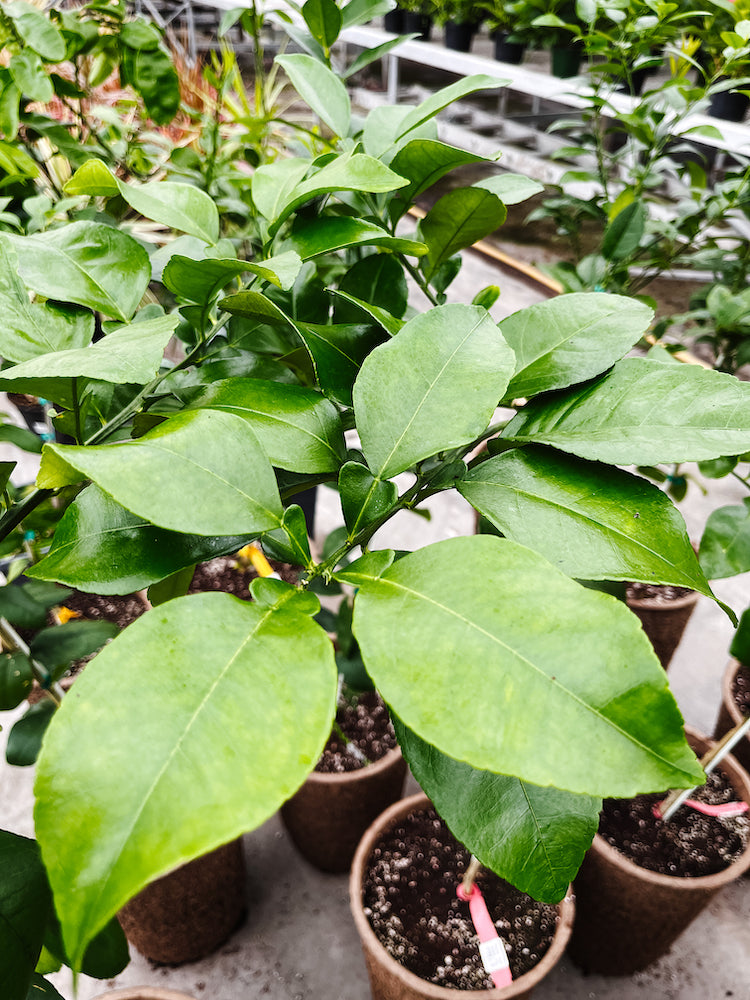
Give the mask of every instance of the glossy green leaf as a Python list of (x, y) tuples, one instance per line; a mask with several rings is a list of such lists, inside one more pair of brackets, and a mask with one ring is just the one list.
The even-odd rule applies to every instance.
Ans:
[(377, 246), (395, 253), (402, 253), (414, 256), (423, 256), (427, 251), (425, 244), (409, 239), (391, 236), (387, 231), (374, 223), (360, 219), (342, 216), (318, 218), (311, 222), (296, 225), (290, 237), (285, 241), (284, 246), (293, 250), (304, 260), (310, 259), (337, 250), (358, 246)]
[(564, 897), (598, 828), (602, 799), (529, 784), (517, 778), (476, 769), (443, 754), (395, 719), (398, 741), (415, 777), (453, 833), (483, 864), (536, 900), (554, 904)]
[(742, 614), (735, 634), (730, 645), (729, 654), (744, 664), (750, 663), (750, 606)]
[(17, 707), (28, 695), (32, 688), (33, 676), (29, 659), (22, 653), (21, 652), (0, 654), (0, 711), (8, 711)]
[[(66, 699), (48, 735), (37, 770), (35, 822), (43, 857), (51, 859), (50, 877), (68, 954), (74, 966), (79, 965), (87, 943), (124, 903), (151, 880), (263, 823), (299, 786), (313, 766), (329, 734), (335, 706), (337, 680), (332, 645), (321, 628), (282, 597), (274, 608), (245, 603), (228, 595), (212, 593), (179, 598), (140, 617), (98, 656), (76, 682), (76, 699)], [(164, 817), (169, 816), (169, 837), (164, 836)], [(159, 663), (158, 683), (152, 667)]]
[[(294, 564), (309, 568), (313, 562), (310, 549), (309, 536), (312, 532), (312, 524), (308, 527), (304, 512), (298, 504), (293, 504), (285, 509), (282, 521), (282, 528), (286, 535), (292, 551)], [(307, 612), (314, 615), (318, 609), (311, 609)]]
[[(130, 958), (128, 944), (118, 920), (114, 917), (96, 936), (91, 942), (86, 951), (81, 971), (86, 975), (99, 979), (109, 979), (119, 974), (129, 964)], [(63, 945), (61, 928), (54, 911), (50, 916), (45, 939), (45, 948), (67, 964), (70, 964)]]
[(343, 26), (347, 27), (364, 24), (373, 19), (383, 15), (395, 7), (393, 0), (349, 0), (342, 9), (343, 21)]
[(27, 996), (24, 1000), (65, 1000), (53, 985), (41, 975), (34, 973), (31, 984)]
[(143, 99), (148, 115), (157, 125), (168, 125), (178, 112), (181, 97), (179, 80), (171, 54), (161, 46), (152, 50), (135, 50), (125, 47), (123, 51), (120, 66), (120, 78), (123, 83), (130, 83)]
[(604, 257), (608, 260), (622, 261), (631, 255), (638, 247), (645, 230), (646, 218), (646, 212), (642, 201), (633, 201), (622, 209), (608, 224), (603, 234), (601, 251)]
[(442, 263), (461, 250), (471, 246), (501, 226), (506, 219), (507, 210), (502, 202), (493, 193), (477, 188), (457, 188), (442, 196), (419, 224), (419, 234), (429, 248), (427, 259), (422, 269), (428, 281), (435, 273)]
[(354, 408), (363, 451), (373, 474), (381, 479), (389, 478), (439, 451), (469, 443), (487, 427), (498, 401), (503, 395), (514, 364), (513, 354), (487, 312), (479, 307), (446, 304), (410, 320), (396, 337), (372, 351), (363, 364), (353, 390)]
[(30, 651), (33, 658), (43, 664), (50, 672), (54, 672), (57, 668), (70, 665), (73, 661), (90, 655), (98, 651), (104, 644), (119, 632), (118, 626), (106, 620), (77, 621), (73, 620), (61, 625), (43, 629), (35, 635), (30, 644)]
[(11, 18), (18, 33), (26, 45), (49, 62), (59, 62), (65, 58), (66, 46), (62, 34), (49, 17), (34, 5), (23, 0), (14, 0), (3, 5), (4, 12)]
[(50, 102), (54, 95), (54, 90), (49, 76), (46, 71), (38, 54), (30, 50), (26, 49), (14, 55), (10, 61), (9, 67), (11, 75), (20, 91), (30, 100), (46, 103)]
[(403, 186), (406, 182), (378, 160), (366, 154), (356, 153), (350, 156), (343, 154), (321, 168), (311, 176), (297, 184), (269, 228), (269, 235), (274, 236), (284, 221), (299, 207), (319, 196), (340, 191), (363, 191), (371, 193), (381, 193), (391, 191)]
[(12, 625), (22, 629), (37, 629), (43, 627), (46, 622), (49, 609), (63, 602), (72, 592), (46, 583), (36, 583), (19, 586), (0, 586), (0, 616), (7, 618)]
[(392, 170), (409, 181), (408, 185), (397, 192), (389, 206), (389, 214), (393, 222), (406, 212), (415, 199), (449, 172), (464, 165), (487, 162), (486, 158), (445, 144), (434, 139), (412, 139), (398, 151), (390, 164)]
[(37, 760), (46, 731), (56, 709), (54, 704), (49, 698), (45, 698), (30, 707), (21, 719), (14, 724), (9, 733), (6, 749), (6, 761), (13, 766), (32, 766)]
[(27, 995), (42, 946), (47, 919), (52, 909), (52, 899), (45, 871), (36, 841), (0, 829), (0, 990), (4, 1000), (27, 1000)]
[(639, 476), (596, 463), (589, 463), (544, 449), (531, 447), (513, 450), (492, 458), (473, 468), (457, 486), (462, 495), (507, 537), (541, 553), (565, 573), (581, 580), (633, 580), (686, 587), (713, 596), (696, 558), (682, 516), (663, 491)]
[[(372, 320), (386, 333), (392, 337), (396, 335), (404, 325), (404, 321), (397, 318), (384, 309), (355, 297), (339, 290), (332, 290), (337, 300), (335, 318), (339, 320), (346, 318), (353, 321), (355, 317), (360, 320), (368, 318)], [(398, 295), (398, 289), (394, 287), (393, 292), (394, 307), (400, 308), (400, 299)], [(339, 315), (342, 305), (351, 307), (341, 316)]]
[(269, 220), (276, 219), (285, 204), (292, 196), (297, 186), (310, 170), (311, 164), (309, 159), (290, 157), (257, 167), (253, 175), (251, 188), (253, 201), (259, 213)]
[(73, 195), (109, 195), (118, 193), (134, 210), (147, 219), (166, 225), (173, 229), (196, 237), (210, 244), (215, 244), (219, 238), (219, 214), (214, 200), (205, 192), (191, 184), (160, 180), (143, 184), (127, 183), (115, 177), (101, 161), (92, 159), (82, 166), (65, 185), (65, 193)]
[(380, 60), (392, 50), (402, 44), (406, 40), (418, 37), (415, 33), (410, 35), (403, 35), (392, 38), (372, 48), (363, 49), (348, 66), (345, 70), (342, 75), (344, 79), (348, 80), (375, 61)]
[(312, 35), (324, 49), (328, 50), (337, 39), (342, 26), (342, 12), (334, 0), (306, 0), (301, 9), (303, 17)]
[(599, 293), (573, 293), (533, 304), (504, 319), (501, 324), (503, 334), (516, 353), (516, 371), (508, 389), (509, 398), (529, 397), (541, 392), (565, 387), (599, 375), (622, 357), (648, 329), (654, 313), (649, 307), (629, 297)]
[(94, 484), (81, 492), (65, 512), (55, 531), (50, 552), (25, 572), (32, 578), (57, 581), (83, 591), (105, 594), (128, 594), (145, 588), (188, 566), (239, 550), (248, 540), (247, 535), (205, 536), (177, 533), (160, 528), (126, 510)]
[(215, 383), (194, 401), (193, 407), (216, 409), (235, 414), (249, 422), (272, 463), (278, 467), (302, 473), (332, 472), (338, 470), (346, 454), (342, 425), (338, 411), (330, 401), (312, 389), (256, 379), (237, 378)]
[(341, 469), (338, 482), (342, 509), (350, 538), (392, 509), (398, 497), (396, 484), (389, 480), (382, 480), (375, 478), (366, 466), (355, 462), (348, 462)]
[(45, 447), (37, 483), (41, 488), (53, 488), (83, 477), (91, 479), (122, 506), (163, 528), (202, 535), (250, 534), (278, 527), (283, 510), (271, 465), (248, 422), (232, 414), (213, 410), (179, 413), (136, 440), (91, 447), (50, 444)]
[[(119, 384), (124, 383), (142, 385), (150, 381), (159, 369), (165, 348), (179, 319), (173, 315), (134, 323), (120, 328), (90, 346), (59, 351), (34, 358), (0, 372), (0, 387), (7, 391), (21, 391), (39, 395), (68, 407), (72, 407), (74, 396), (73, 380), (93, 379)], [(35, 392), (39, 388), (44, 388), (44, 392)]]
[[(357, 587), (353, 625), (366, 667), (385, 700), (408, 727), (449, 756), (483, 770), (513, 775), (532, 783), (593, 795), (629, 797), (640, 792), (692, 786), (703, 774), (684, 739), (682, 719), (668, 688), (665, 674), (635, 616), (617, 599), (579, 586), (537, 553), (506, 539), (481, 535), (444, 540), (407, 555), (382, 572), (371, 558), (361, 567), (361, 560), (335, 576)], [(457, 719), (472, 720), (470, 725), (454, 725)]]
[(750, 501), (746, 498), (741, 505), (725, 506), (713, 511), (709, 516), (700, 544), (699, 558), (701, 567), (709, 579), (721, 579), (750, 571)]
[(473, 186), (490, 191), (498, 197), (507, 205), (514, 205), (526, 200), (544, 191), (544, 186), (538, 182), (521, 174), (507, 173), (502, 173), (476, 182)]
[(349, 131), (351, 115), (351, 105), (346, 87), (339, 77), (323, 63), (309, 55), (304, 54), (278, 55), (275, 61), (280, 65), (301, 97), (337, 137), (345, 138)]
[(643, 465), (712, 459), (727, 454), (738, 454), (750, 449), (750, 384), (741, 382), (733, 376), (691, 365), (675, 365), (628, 357), (615, 365), (612, 371), (596, 382), (534, 402), (514, 417), (503, 433), (503, 438), (544, 443), (585, 458), (623, 465)]
[(299, 323), (299, 332), (312, 358), (321, 389), (335, 401), (347, 406), (352, 405), (352, 387), (358, 375), (362, 363), (384, 339), (386, 334), (381, 330), (369, 325), (353, 324), (322, 325)]
[(382, 324), (384, 316), (389, 334), (395, 335), (401, 325), (400, 321), (406, 311), (408, 303), (408, 290), (403, 265), (390, 254), (375, 253), (366, 256), (353, 264), (339, 283), (338, 293), (343, 293), (359, 304), (358, 308), (347, 311), (342, 301), (335, 304), (335, 319), (339, 322), (354, 317), (361, 320), (361, 308), (376, 307), (374, 314)]
[(435, 116), (439, 112), (460, 99), (478, 91), (499, 89), (507, 85), (508, 81), (484, 74), (476, 74), (465, 77), (433, 94), (410, 112), (402, 121), (395, 138), (401, 138)]
[(185, 300), (202, 304), (208, 302), (232, 280), (245, 273), (255, 274), (283, 289), (288, 289), (293, 286), (300, 269), (301, 261), (296, 253), (288, 252), (263, 261), (241, 261), (230, 259), (208, 259), (196, 260), (178, 255), (172, 257), (163, 272), (163, 282), (171, 291)]
[(17, 254), (20, 278), (34, 291), (46, 297), (78, 304), (102, 312), (107, 316), (126, 321), (132, 316), (141, 300), (150, 279), (150, 267), (147, 253), (132, 237), (118, 230), (96, 222), (81, 221), (69, 223), (60, 228), (28, 236), (5, 235)]

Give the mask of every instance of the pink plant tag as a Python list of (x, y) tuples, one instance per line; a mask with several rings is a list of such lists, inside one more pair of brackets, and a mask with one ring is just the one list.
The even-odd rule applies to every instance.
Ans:
[(468, 901), (471, 915), (480, 942), (479, 951), (485, 969), (491, 977), (495, 986), (501, 988), (512, 984), (512, 976), (505, 947), (497, 932), (479, 887), (473, 883), (470, 895), (466, 894), (462, 884), (457, 887), (458, 898), (465, 902)]

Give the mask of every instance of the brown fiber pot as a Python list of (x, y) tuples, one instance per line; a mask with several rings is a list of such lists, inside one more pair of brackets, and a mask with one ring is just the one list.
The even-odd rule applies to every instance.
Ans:
[(246, 910), (244, 857), (241, 840), (238, 839), (192, 861), (150, 884), (120, 910), (118, 918), (128, 940), (141, 954), (155, 962), (167, 964), (179, 964), (200, 959), (211, 953), (224, 942), (241, 922)]
[(350, 878), (350, 906), (361, 941), (369, 977), (373, 1000), (460, 1000), (461, 995), (471, 1000), (522, 1000), (531, 996), (533, 988), (548, 974), (561, 958), (570, 935), (575, 913), (575, 907), (571, 891), (559, 905), (560, 915), (556, 932), (549, 950), (535, 967), (508, 987), (466, 991), (443, 987), (427, 982), (403, 967), (385, 951), (372, 929), (362, 907), (363, 884), (369, 858), (383, 832), (414, 809), (430, 807), (429, 799), (421, 792), (394, 804), (381, 815), (365, 833), (354, 857)]
[[(597, 835), (575, 881), (577, 911), (569, 952), (574, 961), (586, 971), (609, 975), (628, 975), (643, 969), (667, 952), (673, 943), (718, 891), (744, 873), (750, 866), (750, 843), (740, 858), (728, 868), (716, 874), (697, 878), (673, 877), (652, 872), (635, 865)], [(736, 790), (738, 797), (750, 803), (750, 778), (730, 755), (720, 765)], [(711, 746), (710, 740), (686, 729), (687, 740), (701, 757)]]
[(643, 628), (651, 643), (662, 666), (666, 670), (679, 643), (688, 621), (696, 605), (698, 597), (697, 592), (693, 592), (664, 604), (654, 599), (628, 599), (627, 604), (640, 620)]
[[(733, 687), (735, 676), (740, 665), (739, 661), (732, 659), (728, 664), (722, 679), (722, 699), (714, 732), (714, 738), (718, 740), (727, 732), (742, 721), (743, 717), (733, 696)], [(746, 736), (735, 745), (732, 751), (733, 754), (746, 771), (750, 772), (750, 736)]]
[(100, 995), (94, 1000), (194, 1000), (194, 998), (182, 992), (160, 987), (143, 986), (141, 987), (131, 987), (113, 990)]
[(355, 771), (340, 773), (326, 773), (312, 772), (295, 795), (281, 807), (281, 817), (296, 847), (306, 860), (323, 871), (337, 873), (348, 871), (357, 846), (365, 830), (382, 811), (401, 796), (407, 767), (399, 748), (394, 748), (379, 760)]

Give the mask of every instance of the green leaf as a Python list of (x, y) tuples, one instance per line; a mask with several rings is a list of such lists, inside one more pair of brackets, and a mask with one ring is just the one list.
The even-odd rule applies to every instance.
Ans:
[(65, 1000), (53, 985), (41, 975), (34, 973), (31, 984), (25, 1000)]
[(333, 0), (306, 0), (301, 9), (303, 17), (312, 35), (327, 52), (337, 39), (342, 26), (342, 12)]
[(521, 174), (503, 173), (498, 175), (486, 178), (476, 182), (473, 186), (487, 190), (498, 196), (505, 205), (517, 204), (530, 198), (544, 191), (544, 186), (538, 182)]
[(125, 322), (132, 316), (140, 302), (150, 279), (150, 267), (147, 253), (133, 238), (118, 230), (96, 222), (81, 221), (69, 223), (60, 228), (29, 236), (5, 235), (17, 254), (20, 278), (34, 291), (46, 297), (79, 304)]
[[(352, 319), (358, 312), (360, 320), (363, 316), (372, 320), (386, 333), (392, 337), (396, 335), (404, 325), (404, 321), (395, 317), (384, 309), (338, 290), (331, 290), (340, 302), (351, 305)], [(393, 290), (394, 294), (394, 305), (399, 308), (398, 287)], [(337, 304), (335, 318), (340, 319), (341, 304)], [(345, 312), (345, 317), (349, 319), (349, 313)]]
[(395, 137), (395, 141), (401, 138), (435, 116), (439, 112), (460, 99), (482, 90), (495, 90), (506, 86), (509, 81), (482, 74), (468, 76), (436, 92), (411, 111), (402, 121)]
[(0, 588), (0, 615), (8, 620), (13, 625), (22, 629), (35, 629), (43, 626), (47, 618), (47, 612), (50, 608), (60, 604), (70, 595), (69, 591), (42, 582), (20, 586), (4, 586)]
[(342, 8), (343, 26), (348, 27), (363, 24), (386, 13), (394, 7), (392, 0), (351, 0)]
[[(100, 979), (112, 978), (120, 973), (129, 963), (130, 958), (127, 941), (118, 920), (114, 918), (101, 930), (91, 942), (86, 951), (81, 971), (88, 976)], [(45, 947), (66, 964), (70, 964), (65, 952), (60, 925), (54, 912), (52, 911), (45, 936)]]
[(373, 348), (382, 343), (386, 333), (370, 325), (341, 324), (327, 325), (300, 323), (297, 327), (313, 361), (321, 389), (334, 400), (346, 406), (352, 406), (352, 388), (363, 361), (371, 355)]
[(64, 59), (66, 54), (66, 46), (63, 36), (48, 16), (33, 5), (22, 0), (13, 0), (13, 2), (2, 5), (4, 12), (13, 20), (15, 28), (25, 44), (49, 62), (58, 62)]
[[(310, 550), (308, 527), (304, 512), (299, 505), (293, 504), (285, 509), (282, 521), (282, 528), (286, 535), (292, 550), (294, 564), (310, 568), (313, 562)], [(306, 613), (315, 614), (319, 608), (314, 608)], [(312, 597), (313, 595), (298, 595), (298, 597), (307, 596)]]
[(308, 388), (255, 379), (236, 378), (218, 382), (209, 387), (191, 404), (191, 408), (210, 408), (236, 414), (249, 422), (272, 463), (278, 467), (302, 473), (337, 472), (346, 455), (342, 424), (337, 408), (320, 393)]
[(506, 219), (507, 210), (498, 197), (491, 193), (478, 188), (459, 188), (444, 194), (419, 224), (419, 234), (430, 250), (422, 270), (429, 281), (441, 264), (459, 251), (471, 246), (501, 226)]
[[(80, 168), (66, 184), (64, 190), (69, 195), (109, 195), (117, 193), (137, 212), (146, 218), (203, 240), (209, 244), (216, 244), (220, 234), (218, 209), (212, 198), (205, 192), (191, 184), (160, 180), (143, 184), (127, 183), (113, 176), (109, 170), (100, 160), (90, 160)], [(108, 174), (115, 185), (105, 178), (104, 174)]]
[[(337, 680), (332, 646), (325, 634), (310, 618), (282, 600), (275, 608), (242, 602), (228, 595), (211, 593), (177, 599), (141, 617), (117, 637), (76, 680), (76, 698), (66, 699), (50, 731), (37, 769), (35, 821), (43, 857), (51, 859), (50, 877), (67, 952), (74, 967), (79, 966), (87, 943), (127, 900), (153, 879), (263, 823), (298, 788), (318, 757), (329, 734), (335, 706)], [(169, 837), (163, 835), (164, 817), (169, 815)], [(158, 663), (158, 683), (152, 669)]]
[(44, 629), (37, 633), (31, 641), (30, 648), (32, 657), (44, 665), (51, 672), (55, 672), (60, 667), (68, 667), (73, 661), (90, 655), (96, 652), (109, 640), (119, 633), (118, 626), (108, 621), (69, 621), (62, 625)]
[(732, 640), (729, 651), (732, 656), (744, 664), (750, 663), (750, 607), (742, 613), (735, 635)]
[(364, 465), (354, 462), (348, 462), (341, 468), (338, 482), (342, 508), (349, 538), (353, 538), (357, 533), (392, 509), (398, 497), (397, 485), (389, 480), (376, 479)]
[(642, 201), (633, 201), (622, 209), (608, 224), (604, 232), (601, 251), (604, 257), (609, 260), (622, 261), (629, 257), (638, 247), (645, 230), (646, 214)]
[(721, 579), (750, 571), (750, 501), (746, 498), (741, 506), (733, 505), (721, 507), (710, 514), (701, 539), (699, 557), (701, 567), (709, 579)]
[(188, 593), (195, 571), (195, 566), (188, 566), (161, 580), (149, 587), (147, 594), (148, 599), (153, 608), (175, 598), (184, 596)]
[(80, 590), (103, 594), (128, 594), (147, 587), (188, 566), (239, 550), (248, 540), (247, 535), (208, 537), (174, 532), (159, 528), (126, 510), (95, 485), (91, 485), (81, 492), (65, 512), (56, 528), (50, 551), (40, 562), (27, 569), (26, 574), (35, 579), (58, 581)]
[(28, 695), (32, 688), (33, 674), (28, 658), (21, 652), (0, 654), (0, 711), (8, 711), (17, 707)]
[(248, 422), (226, 412), (204, 410), (177, 414), (138, 439), (91, 447), (50, 444), (44, 447), (37, 485), (53, 488), (78, 479), (71, 469), (95, 482), (123, 507), (163, 528), (202, 535), (224, 535), (259, 532), (278, 527), (283, 511), (271, 465)]
[(28, 99), (45, 103), (50, 102), (54, 96), (54, 88), (38, 54), (29, 49), (13, 55), (9, 65), (11, 75), (19, 89)]
[(422, 256), (427, 252), (427, 248), (423, 243), (408, 239), (392, 236), (379, 226), (365, 220), (344, 216), (317, 218), (311, 222), (296, 225), (289, 238), (285, 241), (284, 246), (293, 250), (305, 261), (334, 251), (357, 246), (377, 246), (395, 253), (402, 253), (414, 256)]
[(566, 387), (600, 374), (621, 358), (647, 330), (653, 316), (653, 310), (629, 297), (600, 293), (573, 293), (530, 305), (500, 322), (503, 335), (516, 353), (516, 371), (508, 389), (508, 398), (530, 397), (540, 392)]
[(357, 308), (347, 310), (343, 302), (336, 302), (335, 317), (337, 322), (346, 321), (354, 316), (354, 320), (361, 319), (361, 309), (376, 306), (376, 316), (386, 318), (388, 332), (394, 335), (402, 325), (393, 317), (403, 318), (408, 304), (408, 289), (402, 265), (392, 255), (375, 253), (366, 256), (354, 263), (341, 280), (338, 291), (357, 304)]
[(253, 201), (259, 213), (269, 220), (276, 219), (285, 204), (292, 196), (296, 188), (309, 171), (311, 164), (309, 159), (291, 157), (269, 164), (265, 164), (257, 168), (253, 175), (251, 188)]
[(627, 358), (615, 365), (612, 371), (597, 381), (544, 399), (535, 400), (513, 419), (504, 430), (503, 438), (544, 443), (585, 458), (623, 465), (647, 465), (712, 459), (727, 454), (739, 454), (750, 448), (750, 384), (738, 381), (734, 376), (704, 369), (700, 366), (664, 364), (650, 360)]
[(355, 414), (363, 451), (373, 474), (380, 479), (389, 478), (437, 452), (469, 443), (487, 427), (498, 401), (503, 395), (513, 367), (513, 355), (488, 313), (477, 306), (447, 305), (436, 308), (409, 321), (395, 338), (376, 348), (363, 363), (353, 391)]
[(6, 761), (13, 766), (32, 766), (36, 761), (48, 726), (56, 709), (55, 704), (49, 698), (44, 698), (29, 708), (22, 718), (15, 723), (9, 733), (6, 750)]
[(403, 215), (418, 196), (451, 171), (464, 165), (487, 162), (486, 158), (445, 144), (434, 139), (412, 139), (397, 152), (390, 164), (391, 170), (408, 180), (409, 184), (398, 192), (390, 203), (389, 210), (390, 219), (394, 222)]
[(36, 841), (0, 829), (0, 986), (4, 1000), (26, 1000), (43, 941), (45, 926), (52, 907), (52, 900), (46, 874)]
[(163, 283), (175, 294), (187, 301), (203, 304), (208, 302), (233, 279), (247, 272), (257, 275), (283, 289), (288, 289), (293, 286), (301, 266), (301, 261), (297, 253), (287, 252), (266, 260), (249, 262), (230, 259), (206, 259), (196, 260), (178, 255), (172, 257), (163, 272)]
[(507, 537), (540, 552), (565, 573), (576, 578), (590, 580), (633, 580), (686, 587), (714, 597), (693, 551), (682, 516), (666, 495), (657, 487), (638, 476), (596, 463), (589, 463), (540, 448), (515, 449), (481, 463), (457, 484), (460, 493)]
[(388, 40), (374, 47), (362, 50), (348, 66), (342, 75), (344, 79), (348, 80), (354, 75), (375, 61), (381, 59), (393, 49), (402, 44), (406, 40), (418, 37), (415, 33), (412, 35), (398, 36)]
[(600, 798), (536, 786), (513, 777), (480, 770), (446, 756), (394, 719), (398, 741), (415, 777), (459, 841), (487, 867), (538, 901), (553, 903), (562, 899), (579, 868), (597, 830), (602, 802)]
[(310, 55), (303, 54), (277, 55), (275, 62), (280, 65), (301, 97), (336, 136), (344, 138), (348, 135), (351, 116), (351, 106), (346, 87), (339, 77), (329, 68)]
[[(359, 587), (354, 607), (354, 630), (366, 667), (385, 700), (408, 727), (446, 754), (479, 769), (516, 776), (528, 782), (593, 795), (629, 797), (638, 793), (693, 785), (703, 774), (685, 741), (681, 716), (668, 689), (666, 677), (636, 617), (617, 599), (579, 586), (539, 555), (506, 539), (482, 535), (444, 540), (411, 553), (369, 579), (360, 562), (334, 575)], [(469, 725), (455, 725), (457, 719), (471, 720)]]
[(63, 350), (33, 358), (20, 364), (0, 371), (0, 385), (4, 390), (27, 392), (46, 398), (71, 409), (75, 398), (74, 380), (94, 379), (117, 384), (144, 385), (151, 380), (159, 369), (165, 348), (179, 319), (176, 314), (138, 322), (121, 327), (97, 342), (87, 347)]
[(168, 125), (179, 111), (180, 97), (179, 79), (171, 55), (160, 46), (153, 50), (135, 50), (124, 48), (122, 61), (120, 65), (120, 76), (123, 83), (130, 83), (143, 99), (148, 114), (157, 125)]

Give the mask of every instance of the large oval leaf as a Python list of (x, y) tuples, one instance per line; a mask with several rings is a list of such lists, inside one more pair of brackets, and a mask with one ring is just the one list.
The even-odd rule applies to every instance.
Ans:
[(327, 738), (335, 709), (337, 679), (332, 644), (320, 627), (282, 595), (275, 606), (244, 602), (225, 594), (204, 594), (174, 600), (147, 613), (120, 634), (84, 671), (48, 731), (37, 771), (35, 821), (42, 854), (48, 868), (67, 953), (73, 965), (79, 965), (87, 943), (124, 903), (151, 880), (264, 822), (299, 786), (313, 766)]
[(363, 363), (353, 389), (356, 421), (364, 452), (372, 472), (379, 478), (389, 478), (439, 451), (465, 444), (485, 430), (499, 400), (504, 394), (514, 363), (513, 354), (487, 312), (483, 308), (461, 305), (445, 305), (409, 320), (396, 337), (372, 351)]
[(579, 586), (530, 549), (490, 535), (447, 539), (411, 553), (377, 575), (369, 558), (362, 569), (356, 563), (336, 576), (359, 587), (354, 610), (354, 629), (366, 667), (381, 693), (404, 723), (447, 755), (480, 769), (512, 775), (533, 783), (591, 795), (619, 796), (692, 785), (703, 775), (684, 739), (681, 716), (667, 686), (666, 678), (636, 617), (617, 599)]
[(503, 334), (516, 353), (516, 371), (508, 389), (509, 398), (530, 397), (540, 392), (567, 387), (599, 375), (622, 357), (649, 327), (653, 314), (650, 308), (630, 297), (599, 293), (573, 293), (531, 305), (503, 320), (501, 326)]
[(682, 365), (628, 357), (616, 365), (611, 372), (596, 382), (534, 402), (517, 415), (506, 427), (502, 437), (548, 444), (584, 458), (624, 465), (644, 465), (713, 459), (721, 456), (740, 454), (750, 449), (750, 384), (741, 382), (733, 376), (691, 365)]
[(285, 71), (294, 87), (303, 99), (331, 130), (335, 136), (345, 138), (350, 130), (351, 106), (346, 86), (338, 76), (323, 63), (309, 55), (304, 54), (278, 55), (276, 61)]
[(337, 471), (344, 460), (346, 451), (341, 420), (337, 409), (328, 399), (312, 389), (262, 380), (237, 378), (219, 382), (210, 387), (194, 402), (193, 407), (217, 409), (238, 415), (249, 422), (272, 463), (277, 467), (301, 473), (317, 473)]
[(600, 798), (536, 786), (514, 777), (478, 770), (447, 756), (421, 739), (396, 718), (394, 722), (398, 740), (414, 776), (457, 838), (486, 866), (538, 901), (554, 903), (562, 899), (579, 868), (597, 830), (602, 802)]
[(507, 452), (479, 464), (457, 486), (462, 495), (506, 536), (541, 553), (568, 575), (582, 579), (634, 580), (687, 587), (713, 597), (696, 558), (682, 516), (664, 492), (641, 477), (600, 464), (588, 463), (540, 448), (528, 447)]
[(412, 139), (398, 151), (390, 164), (392, 170), (410, 181), (408, 186), (398, 191), (392, 200), (389, 209), (390, 219), (394, 222), (407, 211), (412, 202), (423, 192), (452, 170), (464, 165), (487, 162), (487, 158), (429, 139)]
[(429, 281), (441, 264), (459, 251), (471, 246), (501, 226), (506, 219), (507, 209), (495, 194), (479, 188), (470, 187), (455, 189), (442, 196), (419, 224), (419, 234), (429, 248), (427, 259), (423, 266), (425, 276)]
[(199, 562), (237, 551), (249, 540), (247, 535), (223, 536), (203, 536), (178, 533), (159, 528), (123, 508), (93, 483), (82, 491), (65, 512), (57, 526), (49, 553), (26, 571), (26, 575), (39, 579), (59, 582), (83, 591), (104, 594), (129, 594), (147, 587)]
[(18, 257), (20, 276), (28, 287), (47, 298), (80, 304), (122, 321), (129, 320), (138, 306), (150, 280), (150, 266), (147, 253), (132, 237), (114, 228), (95, 222), (81, 221), (68, 224), (61, 228), (29, 236), (7, 235)]
[(289, 238), (284, 244), (285, 248), (293, 250), (304, 260), (334, 251), (354, 246), (378, 246), (394, 252), (420, 256), (427, 252), (426, 245), (413, 240), (393, 236), (376, 224), (365, 220), (348, 217), (326, 217), (296, 226)]
[(42, 489), (90, 478), (125, 508), (164, 528), (201, 535), (228, 535), (260, 532), (279, 527), (283, 510), (271, 464), (248, 422), (232, 414), (208, 410), (179, 413), (136, 440), (90, 447), (49, 444), (44, 448), (37, 483)]
[(699, 556), (701, 567), (709, 579), (721, 579), (750, 571), (750, 500), (745, 498), (742, 505), (732, 505), (721, 507), (710, 514), (701, 540)]

